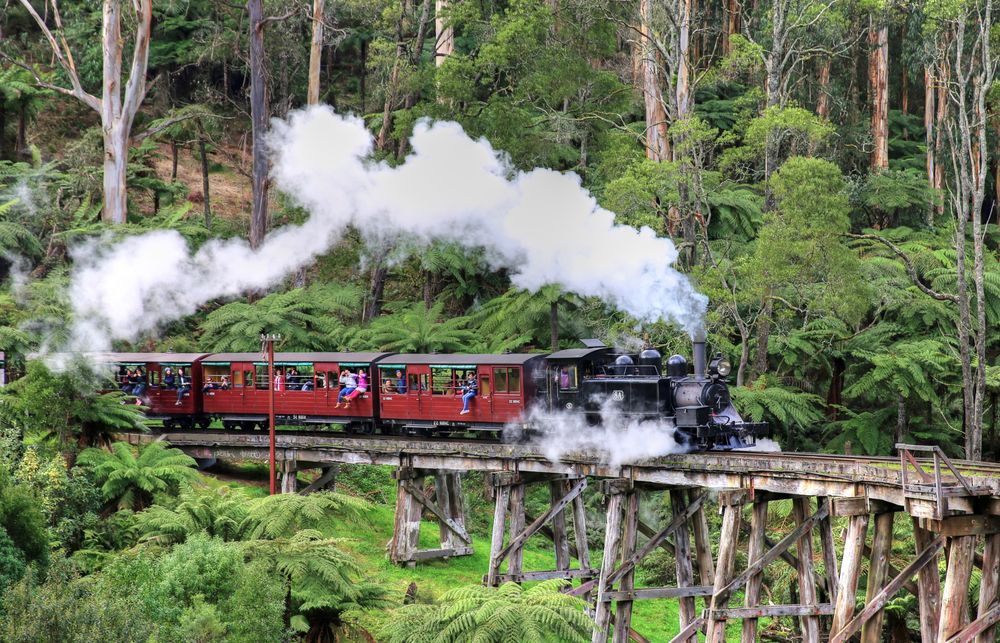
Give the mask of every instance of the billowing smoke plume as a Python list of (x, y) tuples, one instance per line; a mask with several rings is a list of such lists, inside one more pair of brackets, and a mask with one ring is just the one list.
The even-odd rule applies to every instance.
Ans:
[(650, 229), (616, 225), (613, 213), (599, 207), (575, 175), (543, 169), (517, 173), (487, 141), (470, 139), (456, 123), (418, 123), (411, 139), (413, 153), (398, 168), (371, 161), (374, 140), (360, 119), (338, 115), (323, 106), (293, 113), (287, 122), (275, 121), (270, 141), (276, 186), (310, 211), (307, 222), (275, 230), (255, 252), (242, 240), (211, 241), (193, 254), (180, 234), (162, 230), (127, 239), (113, 246), (100, 239), (75, 249), (71, 294), (75, 320), (72, 350), (107, 350), (112, 339), (134, 339), (164, 322), (190, 314), (206, 302), (272, 286), (328, 249), (351, 224), (371, 238), (415, 237), (419, 240), (443, 239), (486, 249), (491, 265), (508, 268), (515, 285), (533, 290), (551, 282), (584, 296), (597, 296), (644, 321), (670, 320), (692, 333), (699, 329), (707, 302), (672, 265), (678, 253), (669, 239), (657, 238)]

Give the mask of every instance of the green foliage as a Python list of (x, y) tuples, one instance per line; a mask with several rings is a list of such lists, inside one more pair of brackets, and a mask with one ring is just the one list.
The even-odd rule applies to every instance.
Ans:
[(287, 537), (302, 530), (315, 529), (323, 525), (328, 525), (335, 520), (353, 519), (362, 518), (371, 507), (368, 503), (360, 499), (337, 492), (324, 491), (305, 495), (293, 494), (280, 494), (257, 499), (252, 501), (242, 528), (251, 538), (276, 538)]
[(45, 565), (48, 559), (49, 539), (45, 517), (39, 509), (37, 500), (27, 485), (16, 483), (5, 470), (0, 469), (0, 528), (15, 548), (20, 551), (26, 562)]
[(139, 407), (125, 403), (125, 395), (119, 391), (99, 393), (100, 379), (84, 366), (73, 365), (60, 373), (53, 373), (40, 361), (29, 362), (26, 375), (0, 390), (0, 423), (23, 431), (29, 426), (32, 433), (40, 436), (45, 440), (65, 446), (109, 443), (112, 432), (124, 430), (144, 431), (143, 416)]
[(461, 317), (442, 320), (443, 302), (438, 302), (429, 309), (418, 301), (397, 313), (377, 318), (372, 324), (368, 335), (371, 345), (381, 350), (409, 353), (448, 352), (460, 352), (467, 350), (473, 339), (473, 333), (466, 328), (468, 320)]
[(120, 508), (142, 509), (149, 505), (155, 493), (177, 493), (183, 484), (192, 481), (197, 475), (195, 461), (177, 448), (168, 448), (163, 442), (152, 442), (140, 448), (138, 458), (128, 443), (114, 442), (110, 452), (99, 449), (87, 449), (80, 454), (78, 462), (92, 470), (106, 501)]
[(844, 234), (849, 230), (848, 205), (844, 182), (839, 168), (824, 160), (795, 157), (787, 161), (771, 179), (771, 185), (777, 208), (766, 216), (757, 241), (754, 261), (748, 265), (749, 277), (763, 292), (787, 294), (811, 311), (836, 315), (852, 323), (858, 320), (866, 311), (868, 296), (865, 283), (861, 280), (857, 256), (848, 248)]
[(3, 527), (0, 527), (0, 596), (2, 596), (9, 586), (18, 581), (23, 577), (27, 568), (27, 561), (24, 552), (16, 546)]
[(197, 533), (227, 541), (239, 540), (244, 536), (249, 500), (246, 494), (236, 489), (222, 487), (215, 490), (203, 490), (189, 489), (182, 491), (175, 506), (171, 507), (156, 504), (136, 516), (137, 527), (142, 534), (141, 540), (163, 544), (181, 543)]
[(235, 302), (221, 306), (210, 313), (201, 324), (202, 342), (206, 349), (217, 352), (238, 352), (259, 350), (261, 334), (265, 332), (281, 334), (282, 349), (292, 351), (331, 350), (331, 343), (335, 345), (342, 326), (337, 320), (357, 308), (360, 301), (360, 290), (354, 286), (315, 285), (271, 294), (253, 303)]
[(538, 643), (559, 641), (568, 642), (590, 640), (593, 623), (583, 610), (583, 601), (560, 592), (565, 580), (544, 581), (526, 589), (518, 584), (510, 582), (495, 588), (476, 585), (456, 588), (444, 594), (439, 605), (410, 605), (398, 610), (381, 634), (390, 643), (423, 643), (473, 640), (485, 642), (521, 641)]
[(99, 640), (147, 641), (155, 630), (135, 592), (105, 586), (88, 578), (80, 579), (65, 562), (54, 566), (45, 579), (30, 571), (3, 596), (3, 612), (0, 616), (0, 639), (12, 643), (86, 643)]

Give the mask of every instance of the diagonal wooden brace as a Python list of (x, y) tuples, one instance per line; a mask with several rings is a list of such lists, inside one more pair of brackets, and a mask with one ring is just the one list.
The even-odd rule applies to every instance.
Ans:
[(927, 564), (934, 559), (943, 546), (943, 539), (939, 536), (932, 541), (922, 552), (876, 595), (872, 599), (844, 628), (831, 636), (830, 643), (845, 643), (867, 621), (882, 609), (889, 600), (904, 587), (904, 582), (910, 579)]
[(497, 557), (497, 560), (503, 560), (515, 549), (522, 546), (526, 540), (566, 507), (575, 498), (583, 492), (587, 485), (587, 478), (582, 478), (576, 482), (570, 491), (565, 495), (545, 513), (540, 516), (515, 537), (511, 541), (506, 547), (501, 550)]
[(761, 572), (765, 567), (779, 558), (781, 554), (794, 544), (820, 520), (826, 517), (829, 511), (829, 504), (823, 503), (811, 516), (803, 521), (798, 527), (783, 538), (760, 558), (752, 562), (745, 571), (736, 577), (724, 587), (716, 593), (720, 602), (726, 600), (735, 589), (745, 585), (750, 578), (756, 574)]
[(403, 485), (415, 500), (432, 512), (436, 517), (454, 533), (467, 544), (472, 544), (472, 539), (462, 527), (444, 513), (436, 504), (432, 502), (409, 480), (404, 480)]
[(702, 505), (706, 496), (702, 494), (687, 507), (684, 512), (671, 521), (666, 527), (656, 534), (637, 552), (626, 561), (609, 576), (607, 580), (608, 588), (619, 581), (625, 573), (631, 570), (665, 539), (691, 518)]

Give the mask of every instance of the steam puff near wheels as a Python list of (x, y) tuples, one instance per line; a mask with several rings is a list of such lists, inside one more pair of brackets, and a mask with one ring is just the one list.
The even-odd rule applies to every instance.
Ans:
[[(640, 420), (623, 413), (611, 403), (606, 402), (601, 407), (599, 424), (593, 425), (582, 414), (567, 412), (551, 414), (537, 409), (529, 413), (524, 423), (508, 425), (503, 431), (504, 442), (524, 442), (534, 447), (549, 460), (557, 463), (570, 456), (589, 455), (611, 466), (630, 464), (668, 455), (690, 453), (702, 450), (668, 419), (652, 420)], [(757, 437), (755, 445), (739, 449), (744, 451), (767, 452), (781, 452), (781, 446), (773, 439)]]

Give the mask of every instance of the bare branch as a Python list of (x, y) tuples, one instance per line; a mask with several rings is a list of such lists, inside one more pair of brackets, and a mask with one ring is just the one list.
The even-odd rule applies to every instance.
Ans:
[(886, 238), (879, 235), (871, 234), (857, 234), (849, 233), (845, 236), (856, 239), (876, 241), (888, 247), (904, 264), (908, 274), (914, 285), (923, 292), (934, 299), (941, 301), (946, 301), (954, 303), (958, 303), (958, 297), (952, 294), (936, 292), (921, 281), (911, 260), (907, 254), (898, 246)]
[[(84, 90), (81, 84), (71, 55), (67, 46), (65, 52), (45, 23), (28, 0), (19, 0), (21, 4), (28, 12), (42, 31), (49, 43), (52, 51), (62, 68), (66, 71), (72, 85), (72, 91), (49, 84), (39, 85), (77, 98), (100, 114), (101, 108), (101, 100)], [(38, 82), (42, 83), (40, 77), (33, 70), (29, 69), (33, 74)], [(61, 19), (56, 17), (57, 25), (61, 25)], [(52, 0), (52, 6), (56, 8), (56, 1)], [(59, 12), (55, 8), (54, 12), (57, 17)]]

